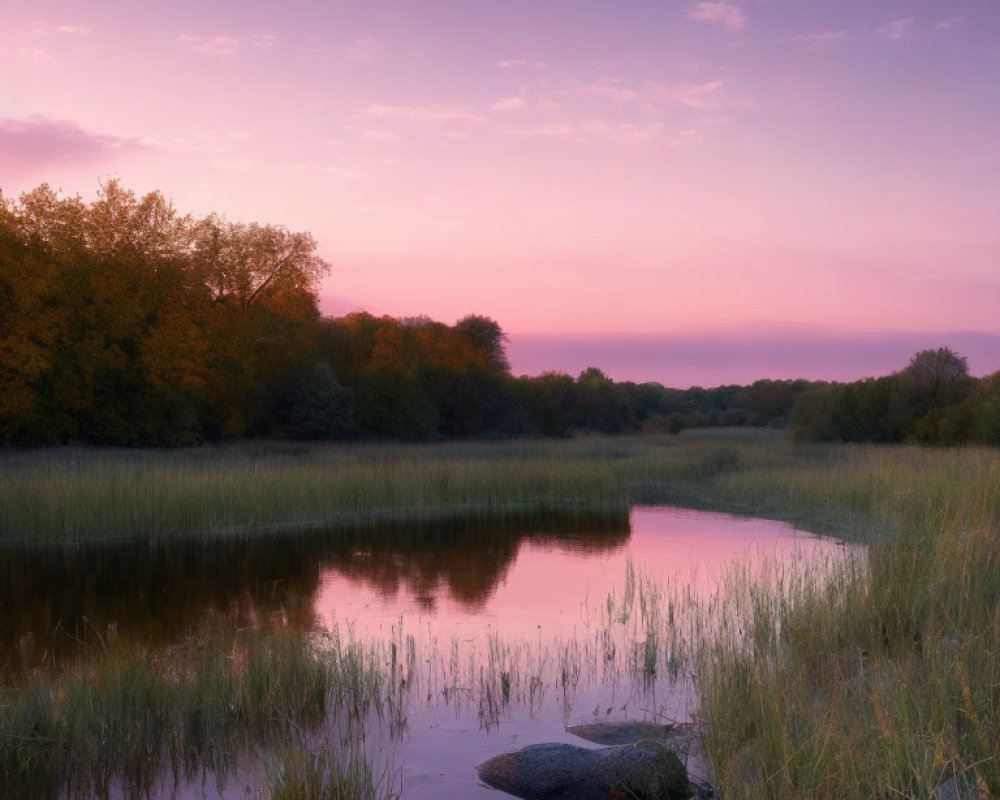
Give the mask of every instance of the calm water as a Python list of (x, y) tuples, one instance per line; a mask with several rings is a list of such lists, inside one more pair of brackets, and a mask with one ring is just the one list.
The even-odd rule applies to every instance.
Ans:
[[(504, 796), (479, 784), (473, 767), (493, 755), (537, 742), (556, 741), (587, 745), (565, 732), (566, 725), (602, 719), (688, 720), (694, 710), (689, 677), (670, 669), (669, 650), (659, 641), (653, 670), (649, 669), (644, 608), (651, 592), (663, 595), (655, 610), (666, 615), (673, 592), (713, 593), (730, 563), (840, 558), (846, 549), (838, 541), (800, 532), (783, 523), (671, 508), (635, 508), (631, 514), (519, 526), (432, 525), (376, 531), (366, 530), (261, 542), (164, 548), (130, 547), (91, 553), (2, 554), (0, 567), (0, 645), (8, 678), (36, 668), (58, 668), (117, 637), (155, 647), (178, 639), (211, 613), (245, 626), (267, 615), (304, 629), (328, 630), (382, 643), (386, 669), (397, 668), (404, 684), (393, 719), (373, 720), (367, 747), (372, 760), (402, 783), (405, 798), (496, 798)], [(246, 773), (229, 783), (225, 796), (240, 797), (260, 779), (256, 766), (248, 763)], [(202, 796), (201, 784), (181, 792), (181, 796)], [(501, 697), (502, 674), (510, 689)], [(629, 600), (629, 582), (638, 587)]]

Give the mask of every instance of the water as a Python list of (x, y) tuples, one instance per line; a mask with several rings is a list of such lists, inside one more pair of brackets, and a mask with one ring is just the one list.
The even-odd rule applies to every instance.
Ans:
[[(474, 767), (494, 755), (541, 741), (589, 745), (566, 732), (566, 726), (596, 720), (638, 719), (687, 722), (695, 712), (691, 681), (660, 631), (683, 595), (707, 597), (718, 590), (728, 565), (836, 559), (846, 551), (841, 542), (797, 531), (787, 524), (684, 509), (639, 507), (626, 514), (517, 525), (430, 525), (380, 530), (355, 530), (266, 541), (165, 547), (132, 546), (81, 553), (8, 553), (0, 557), (0, 605), (15, 612), (0, 614), (0, 645), (8, 680), (38, 669), (59, 669), (118, 638), (156, 649), (186, 634), (210, 613), (239, 626), (253, 625), (264, 616), (310, 631), (332, 631), (379, 644), (384, 669), (395, 674), (393, 712), (370, 718), (365, 747), (374, 764), (410, 798), (498, 798), (498, 793), (479, 784)], [(259, 765), (249, 761), (223, 795), (238, 798), (262, 783)], [(337, 719), (317, 737), (342, 735)], [(177, 796), (203, 796), (200, 782)], [(672, 628), (683, 638), (683, 619)]]

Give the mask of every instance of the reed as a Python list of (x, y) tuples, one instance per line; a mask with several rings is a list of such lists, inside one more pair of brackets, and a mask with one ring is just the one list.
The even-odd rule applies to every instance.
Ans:
[(983, 449), (937, 450), (899, 448), (824, 448), (795, 455), (799, 463), (722, 473), (696, 489), (720, 505), (788, 518), (870, 541), (867, 558), (830, 565), (802, 564), (762, 580), (737, 571), (726, 581), (726, 594), (714, 608), (688, 609), (708, 618), (695, 645), (692, 668), (698, 684), (705, 742), (722, 796), (735, 798), (944, 797), (1000, 797), (1000, 504), (1000, 454)]
[[(229, 634), (208, 626), (194, 637), (164, 653), (106, 652), (101, 658), (55, 678), (35, 678), (27, 686), (5, 687), (0, 694), (0, 772), (3, 776), (5, 796), (17, 798), (108, 798), (116, 791), (128, 798), (150, 797), (179, 783), (211, 775), (223, 785), (250, 749), (291, 747), (326, 719), (331, 707), (350, 706), (364, 712), (378, 695), (381, 678), (376, 668), (353, 648), (325, 641), (321, 647), (296, 633), (280, 630)], [(321, 764), (328, 773), (344, 765), (339, 778), (344, 786), (356, 780), (359, 791), (367, 786), (365, 774), (357, 769), (357, 755), (348, 750), (340, 762), (330, 753)]]
[[(357, 720), (375, 716), (402, 731), (415, 686), (447, 702), (476, 704), (483, 726), (493, 725), (507, 702), (522, 702), (532, 709), (554, 692), (570, 703), (576, 683), (603, 670), (640, 679), (690, 671), (696, 679), (704, 741), (721, 796), (737, 798), (932, 797), (975, 790), (982, 799), (1000, 794), (1000, 452), (983, 449), (793, 445), (773, 436), (715, 434), (668, 437), (433, 445), (256, 445), (163, 453), (71, 450), (4, 453), (0, 461), (0, 540), (8, 545), (47, 546), (120, 539), (210, 538), (390, 519), (422, 521), (456, 516), (510, 518), (666, 502), (794, 521), (806, 528), (868, 543), (867, 558), (786, 566), (765, 579), (736, 570), (725, 583), (726, 594), (711, 600), (655, 588), (637, 572), (608, 604), (605, 620), (578, 642), (488, 643), (476, 653), (453, 649), (413, 659), (408, 639), (365, 645), (333, 635), (326, 665), (314, 676), (311, 646), (300, 641), (279, 659), (280, 641), (245, 659), (255, 674), (292, 670), (279, 681), (248, 679), (227, 651), (205, 650), (183, 668), (127, 660), (3, 694), (0, 737), (1, 768), (46, 798), (64, 787), (100, 795), (120, 775), (142, 791), (162, 767), (184, 775), (198, 769), (223, 769), (250, 737), (292, 742), (299, 729), (337, 707)], [(313, 748), (311, 756), (288, 756), (274, 789), (305, 797), (330, 764)], [(623, 645), (614, 626), (631, 631)]]

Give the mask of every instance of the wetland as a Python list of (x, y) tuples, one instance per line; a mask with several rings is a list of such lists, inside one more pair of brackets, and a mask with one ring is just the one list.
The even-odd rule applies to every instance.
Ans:
[[(698, 724), (700, 754), (688, 766), (729, 796), (829, 796), (906, 779), (915, 796), (933, 792), (947, 769), (989, 785), (991, 761), (971, 757), (992, 745), (992, 719), (983, 714), (995, 652), (994, 584), (997, 457), (991, 452), (791, 445), (772, 435), (733, 432), (675, 437), (431, 446), (280, 446), (165, 453), (101, 451), (15, 452), (5, 459), (3, 489), (22, 500), (4, 505), (2, 534), (3, 772), (15, 796), (496, 797), (476, 779), (475, 766), (492, 756), (533, 743), (574, 741), (565, 728), (604, 719)], [(289, 486), (308, 507), (282, 523)], [(876, 764), (851, 742), (852, 730), (884, 755)], [(931, 738), (911, 736), (903, 712), (920, 717)], [(210, 484), (193, 498), (184, 489)]]

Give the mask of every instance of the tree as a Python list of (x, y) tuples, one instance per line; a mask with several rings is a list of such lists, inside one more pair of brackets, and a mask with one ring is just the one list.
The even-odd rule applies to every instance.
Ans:
[(463, 317), (455, 324), (454, 330), (469, 340), (482, 360), (483, 364), (500, 372), (508, 373), (510, 368), (505, 349), (505, 344), (508, 338), (498, 323), (488, 317), (474, 314)]
[[(898, 374), (898, 401), (892, 415), (895, 426), (907, 437), (915, 436), (918, 421), (932, 411), (945, 408), (961, 402), (969, 393), (974, 384), (968, 374), (967, 360), (948, 348), (939, 348), (935, 350), (923, 350), (914, 355), (907, 367)], [(936, 423), (921, 425), (921, 439), (927, 440), (929, 430), (934, 430), (939, 427)]]
[(197, 224), (195, 251), (206, 283), (216, 301), (235, 304), (245, 316), (250, 315), (257, 305), (269, 295), (290, 291), (310, 291), (331, 266), (316, 254), (316, 241), (308, 232), (290, 232), (283, 226), (231, 223), (212, 215)]
[(354, 396), (352, 391), (339, 382), (330, 366), (325, 361), (319, 361), (308, 372), (302, 373), (285, 398), (288, 410), (287, 431), (290, 436), (301, 439), (333, 439), (344, 438), (354, 431)]
[(939, 348), (935, 350), (923, 350), (913, 356), (908, 366), (900, 375), (904, 388), (921, 395), (934, 407), (952, 404), (960, 399), (959, 395), (970, 386), (967, 359), (947, 348)]

